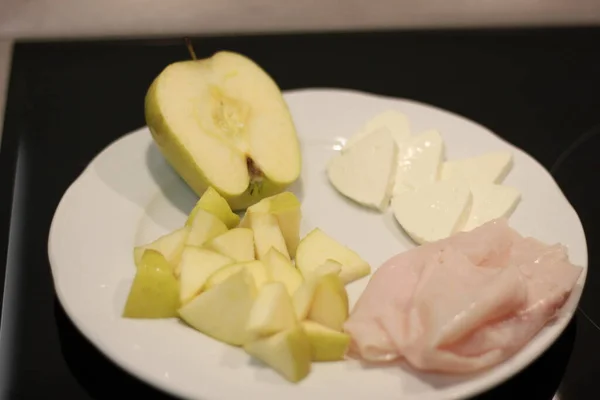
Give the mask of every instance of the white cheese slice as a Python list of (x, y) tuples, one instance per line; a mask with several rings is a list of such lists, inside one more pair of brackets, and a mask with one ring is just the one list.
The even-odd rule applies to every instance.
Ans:
[(471, 183), (499, 183), (503, 180), (510, 170), (512, 166), (512, 154), (507, 151), (494, 152), (486, 153), (482, 155), (465, 159), (446, 162), (442, 164), (440, 179), (443, 180), (456, 179), (465, 180)]
[(408, 190), (412, 190), (424, 185), (438, 181), (440, 166), (443, 161), (444, 147), (443, 139), (437, 131), (433, 130), (429, 130), (411, 138), (401, 150), (398, 157), (398, 169), (396, 175), (394, 190), (394, 194), (400, 192)]
[(471, 184), (472, 204), (471, 209), (466, 223), (462, 230), (469, 231), (484, 224), (494, 219), (506, 217), (507, 218), (511, 215), (520, 200), (520, 192), (516, 189), (512, 187), (488, 183)]
[(365, 206), (383, 211), (389, 205), (396, 169), (398, 149), (394, 140), (387, 129), (380, 129), (363, 138), (345, 152), (338, 154), (331, 159), (327, 167), (327, 173), (330, 183), (343, 195)]
[(419, 244), (435, 241), (446, 238), (461, 230), (469, 214), (471, 203), (471, 192), (468, 184), (463, 181), (450, 180), (452, 181), (440, 181), (419, 187), (414, 190), (401, 192), (394, 195), (391, 204), (395, 218), (410, 237)]
[(367, 136), (383, 128), (387, 128), (399, 147), (408, 139), (410, 138), (410, 127), (408, 118), (403, 113), (393, 110), (389, 110), (376, 115), (364, 124), (359, 131), (347, 140), (342, 151), (343, 153)]

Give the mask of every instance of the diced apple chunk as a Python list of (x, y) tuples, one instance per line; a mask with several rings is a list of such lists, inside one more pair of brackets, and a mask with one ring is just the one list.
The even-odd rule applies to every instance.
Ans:
[(347, 293), (343, 284), (338, 275), (331, 273), (319, 277), (315, 285), (314, 293), (307, 317), (308, 319), (335, 330), (342, 331), (344, 323), (348, 317), (349, 311), (349, 305)]
[(178, 265), (181, 254), (189, 233), (189, 228), (183, 227), (160, 237), (154, 241), (145, 245), (134, 247), (134, 260), (137, 267), (141, 262), (144, 251), (148, 249), (156, 250), (162, 254), (172, 267), (174, 271)]
[(297, 319), (301, 321), (307, 318), (309, 312), (313, 302), (316, 285), (316, 281), (313, 279), (307, 279), (309, 280), (304, 280), (295, 292), (292, 298), (294, 308), (296, 313)]
[(277, 219), (273, 214), (258, 212), (253, 212), (250, 216), (250, 224), (254, 234), (255, 251), (257, 259), (262, 260), (271, 247), (275, 248), (287, 258), (290, 258), (285, 242), (285, 240), (279, 227)]
[(332, 361), (343, 360), (350, 343), (350, 337), (348, 334), (331, 329), (315, 322), (306, 320), (301, 323), (307, 335), (311, 346), (312, 361)]
[(241, 346), (247, 341), (248, 335), (246, 328), (249, 315), (257, 294), (257, 289), (251, 275), (245, 270), (241, 270), (230, 276), (220, 284), (202, 293), (178, 310), (179, 315), (188, 325), (205, 334), (223, 342), (233, 345)]
[(325, 233), (320, 228), (315, 228), (302, 239), (299, 244), (296, 257), (296, 264), (304, 276), (310, 275), (317, 268), (322, 265), (328, 260), (336, 261), (342, 265), (339, 275), (343, 283), (347, 284), (370, 274), (371, 268), (369, 264), (364, 260), (354, 251), (336, 241)]
[(190, 232), (187, 238), (186, 245), (200, 246), (211, 239), (227, 232), (227, 226), (218, 218), (209, 212), (202, 209), (197, 209), (194, 217), (190, 224)]
[(297, 325), (296, 327), (277, 333), (271, 336), (246, 343), (244, 346), (245, 351), (252, 356), (262, 361), (291, 382), (298, 382), (307, 376), (311, 369), (311, 350), (308, 338), (301, 326)]
[(186, 246), (182, 254), (180, 265), (180, 299), (182, 304), (186, 303), (203, 289), (207, 280), (214, 272), (227, 265), (234, 263), (234, 259), (207, 249), (200, 248), (192, 246)]
[(176, 316), (179, 305), (179, 284), (173, 274), (171, 267), (163, 255), (157, 251), (152, 249), (146, 249), (143, 254), (129, 293), (123, 312), (123, 317), (128, 318), (168, 318)]
[(260, 261), (253, 261), (249, 262), (237, 263), (223, 267), (208, 277), (205, 287), (207, 289), (220, 284), (232, 275), (242, 270), (246, 270), (254, 278), (256, 287), (259, 289), (266, 283), (270, 281), (270, 278), (267, 270), (264, 264)]
[(284, 285), (280, 282), (271, 282), (266, 284), (261, 288), (251, 311), (247, 327), (249, 335), (254, 338), (268, 336), (287, 329), (293, 328), (298, 323), (291, 299)]
[(196, 215), (198, 209), (201, 209), (211, 213), (221, 220), (228, 228), (233, 228), (241, 221), (237, 214), (233, 213), (228, 203), (213, 187), (208, 187), (202, 195), (190, 213), (186, 225), (191, 226), (192, 223)]
[(294, 258), (296, 253), (300, 238), (301, 208), (300, 200), (291, 192), (284, 192), (277, 195), (273, 196), (270, 205), (269, 212), (276, 216), (278, 224), (284, 238), (288, 252), (291, 258)]
[(293, 265), (289, 259), (287, 258), (276, 249), (272, 247), (263, 257), (263, 261), (267, 269), (272, 280), (283, 283), (291, 297), (301, 284), (303, 280), (302, 276), (298, 270)]
[(212, 239), (203, 246), (232, 258), (233, 259), (238, 262), (242, 262), (255, 260), (254, 238), (252, 229), (242, 228), (235, 228), (228, 231), (223, 234)]

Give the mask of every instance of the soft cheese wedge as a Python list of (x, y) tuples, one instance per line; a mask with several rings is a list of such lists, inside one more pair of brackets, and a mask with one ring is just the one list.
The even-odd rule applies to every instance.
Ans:
[(257, 289), (251, 276), (244, 270), (240, 270), (218, 285), (200, 294), (178, 310), (178, 314), (188, 325), (205, 334), (223, 342), (233, 345), (242, 345), (247, 341), (248, 333), (246, 329), (248, 319), (257, 294)]
[(461, 231), (469, 231), (484, 224), (494, 219), (510, 216), (520, 200), (520, 192), (516, 189), (512, 187), (489, 183), (471, 184), (472, 202), (471, 209), (466, 223)]
[(462, 229), (468, 217), (471, 206), (471, 193), (469, 185), (463, 181), (451, 180), (453, 181), (441, 181), (420, 187), (411, 191), (407, 191), (396, 194), (392, 202), (392, 207), (395, 218), (410, 237), (419, 244), (436, 241), (445, 238)]
[(348, 198), (367, 207), (383, 211), (389, 204), (395, 177), (398, 148), (393, 138), (388, 130), (382, 129), (368, 135), (347, 150), (336, 155), (328, 162), (327, 173), (329, 180), (335, 189)]
[(296, 265), (305, 277), (309, 277), (314, 275), (317, 269), (330, 260), (337, 262), (342, 266), (339, 272), (340, 279), (346, 284), (366, 276), (370, 273), (371, 269), (370, 265), (355, 252), (332, 238), (320, 229), (316, 227), (302, 239), (298, 247), (296, 259)]
[(507, 151), (489, 152), (479, 156), (459, 160), (447, 161), (442, 165), (441, 172), (441, 180), (451, 180), (455, 179), (468, 181), (470, 183), (501, 183), (512, 167), (512, 154)]
[(179, 278), (180, 286), (180, 298), (181, 304), (185, 304), (202, 290), (208, 278), (215, 272), (223, 267), (234, 263), (234, 259), (207, 249), (190, 246), (186, 246), (182, 254), (179, 266), (180, 274)]
[(394, 194), (400, 192), (417, 188), (424, 185), (432, 183), (438, 180), (440, 168), (444, 155), (444, 144), (441, 135), (435, 130), (429, 130), (411, 138), (407, 141), (398, 158), (398, 168), (396, 174), (394, 189)]
[(239, 262), (250, 261), (255, 259), (254, 239), (254, 235), (251, 229), (243, 228), (234, 228), (212, 239), (205, 244), (204, 247), (211, 249), (227, 256)]
[(183, 227), (160, 237), (154, 241), (145, 245), (134, 247), (134, 258), (136, 266), (140, 265), (144, 251), (148, 249), (155, 250), (162, 254), (172, 267), (176, 271), (189, 231), (188, 227)]
[(403, 144), (410, 136), (410, 124), (408, 118), (402, 113), (395, 110), (387, 110), (376, 115), (365, 123), (360, 130), (347, 140), (341, 152), (345, 152), (357, 143), (372, 133), (381, 130), (387, 130), (399, 146), (401, 149)]
[(151, 84), (145, 99), (145, 117), (152, 136), (160, 151), (179, 174), (198, 195), (202, 194), (210, 185), (223, 196), (234, 210), (243, 209), (263, 198), (280, 192), (299, 177), (301, 169), (300, 147), (292, 117), (277, 85), (263, 69), (247, 57), (236, 53), (221, 51), (206, 59), (175, 62), (166, 67)]

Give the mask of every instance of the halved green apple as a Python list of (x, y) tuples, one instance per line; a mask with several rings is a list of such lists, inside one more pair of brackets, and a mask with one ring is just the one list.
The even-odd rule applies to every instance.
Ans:
[(278, 86), (264, 70), (249, 58), (233, 52), (221, 51), (206, 59), (176, 62), (167, 66), (152, 83), (145, 98), (145, 117), (152, 136), (161, 152), (177, 172), (199, 196), (210, 186), (220, 193), (234, 210), (243, 209), (266, 197), (279, 193), (299, 177), (301, 169), (301, 158), (299, 142), (293, 120)]

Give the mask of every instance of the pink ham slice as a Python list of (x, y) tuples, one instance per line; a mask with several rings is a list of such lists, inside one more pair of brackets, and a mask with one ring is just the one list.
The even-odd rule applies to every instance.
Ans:
[(421, 370), (458, 373), (474, 372), (502, 362), (521, 348), (552, 318), (565, 301), (581, 273), (581, 268), (569, 263), (566, 250), (562, 245), (548, 246), (532, 238), (524, 238), (510, 228), (503, 218), (488, 223), (474, 230), (433, 243), (421, 246), (391, 258), (376, 271), (344, 326), (352, 338), (351, 353), (367, 361), (387, 361), (403, 358), (413, 366)]

